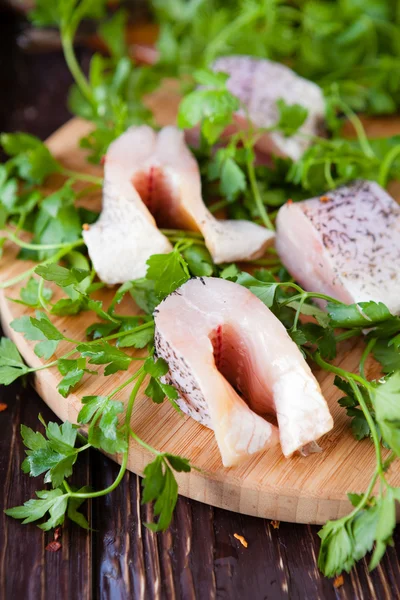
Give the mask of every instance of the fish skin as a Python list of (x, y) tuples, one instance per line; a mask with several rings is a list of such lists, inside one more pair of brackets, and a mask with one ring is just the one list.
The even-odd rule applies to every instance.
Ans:
[(326, 195), (295, 203), (286, 203), (278, 212), (276, 223), (277, 228), (276, 249), (284, 265), (299, 284), (307, 290), (329, 295), (345, 303), (368, 301), (383, 302), (393, 314), (400, 313), (400, 207), (390, 195), (374, 181), (358, 180), (352, 184), (330, 191)]
[[(165, 380), (177, 388), (179, 395), (178, 404), (183, 411), (214, 431), (224, 466), (233, 466), (253, 454), (273, 446), (280, 440), (283, 453), (287, 456), (323, 435), (333, 427), (333, 421), (318, 384), (302, 355), (282, 324), (258, 298), (243, 286), (223, 279), (206, 277), (190, 280), (165, 299), (154, 311), (156, 354), (168, 362), (169, 370)], [(246, 402), (238, 395), (232, 384), (244, 395)], [(267, 421), (263, 416), (278, 422), (278, 426)]]
[[(244, 129), (248, 126), (247, 115), (254, 126), (261, 128), (269, 128), (278, 122), (279, 112), (275, 102), (282, 98), (288, 104), (300, 104), (308, 110), (308, 117), (299, 130), (300, 134), (317, 135), (323, 134), (324, 126), (325, 104), (321, 89), (314, 83), (301, 77), (285, 65), (265, 59), (259, 59), (241, 55), (234, 55), (217, 58), (212, 67), (215, 71), (229, 74), (227, 85), (228, 90), (239, 99), (246, 108), (247, 113), (242, 109), (236, 113), (236, 129)], [(270, 132), (263, 135), (254, 146), (262, 153), (289, 157), (297, 161), (312, 143), (312, 140), (297, 134), (287, 138), (278, 132)]]
[(108, 284), (119, 283), (144, 276), (147, 269), (146, 261), (152, 254), (166, 253), (172, 250), (171, 244), (157, 227), (174, 228), (202, 232), (215, 264), (258, 258), (273, 241), (274, 233), (256, 224), (246, 221), (217, 220), (210, 213), (202, 200), (200, 175), (197, 163), (184, 141), (184, 134), (174, 126), (165, 127), (158, 133), (148, 126), (130, 128), (110, 145), (105, 159), (103, 205), (102, 213), (98, 221), (82, 234), (99, 277)]

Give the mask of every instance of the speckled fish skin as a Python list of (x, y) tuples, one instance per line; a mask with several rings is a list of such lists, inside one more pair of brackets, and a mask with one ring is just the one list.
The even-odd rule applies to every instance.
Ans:
[[(233, 466), (250, 455), (275, 445), (279, 438), (284, 455), (288, 456), (305, 445), (317, 439), (332, 428), (333, 421), (318, 384), (302, 355), (282, 324), (258, 298), (243, 286), (226, 280), (214, 278), (191, 279), (163, 301), (154, 312), (156, 329), (155, 336), (156, 354), (167, 361), (170, 371), (165, 379), (175, 385), (180, 396), (178, 403), (183, 411), (214, 431), (224, 466)], [(239, 395), (234, 388), (240, 391), (246, 402)], [(264, 415), (274, 423), (269, 422), (260, 415)]]
[(350, 185), (341, 187), (322, 196), (296, 203), (286, 203), (279, 211), (276, 224), (277, 228), (276, 248), (284, 265), (296, 280), (307, 290), (326, 294), (346, 303), (369, 301), (384, 302), (393, 313), (400, 313), (400, 207), (386, 191), (374, 182), (359, 180)]
[[(244, 105), (251, 122), (259, 128), (267, 128), (275, 125), (278, 120), (279, 114), (276, 104), (277, 100), (282, 99), (289, 104), (299, 104), (308, 109), (308, 118), (299, 130), (302, 134), (317, 135), (323, 133), (324, 125), (325, 104), (321, 89), (314, 83), (299, 76), (286, 66), (266, 59), (258, 59), (245, 56), (236, 55), (217, 58), (212, 69), (230, 74), (227, 86), (231, 93), (238, 97)], [(290, 137), (285, 137), (277, 132), (271, 132), (262, 136), (255, 147), (263, 153), (285, 156), (298, 160), (312, 143), (309, 139), (297, 134)], [(241, 110), (237, 113), (237, 122), (238, 128), (245, 128), (247, 119), (245, 111)]]
[(183, 133), (174, 127), (165, 127), (158, 133), (148, 126), (130, 128), (110, 145), (105, 161), (105, 182), (102, 213), (98, 222), (84, 233), (84, 238), (97, 271), (101, 279), (108, 283), (117, 283), (144, 276), (147, 268), (146, 262), (151, 254), (170, 252), (172, 248), (166, 237), (159, 231), (158, 227), (201, 231), (215, 263), (220, 263), (254, 259), (262, 255), (265, 249), (274, 240), (274, 233), (256, 224), (245, 221), (221, 221), (214, 218), (205, 206), (201, 194), (201, 180), (197, 163), (184, 142)]

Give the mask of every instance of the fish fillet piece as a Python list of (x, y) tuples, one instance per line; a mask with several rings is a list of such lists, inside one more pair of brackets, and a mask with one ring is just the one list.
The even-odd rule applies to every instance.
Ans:
[[(318, 85), (299, 76), (286, 66), (266, 59), (257, 59), (246, 56), (235, 55), (218, 58), (212, 67), (215, 71), (228, 73), (230, 77), (227, 86), (230, 92), (240, 99), (246, 110), (242, 109), (236, 114), (236, 122), (237, 128), (242, 129), (248, 127), (248, 117), (253, 125), (259, 128), (269, 128), (278, 122), (279, 113), (276, 103), (279, 99), (283, 99), (287, 104), (300, 104), (308, 110), (308, 116), (305, 122), (299, 130), (302, 134), (320, 135), (324, 129), (325, 104), (322, 92)], [(263, 135), (256, 144), (256, 149), (264, 153), (290, 157), (294, 160), (298, 160), (313, 141), (297, 134), (288, 138), (277, 132), (270, 132)]]
[(286, 203), (279, 211), (276, 222), (277, 228), (276, 248), (283, 263), (294, 278), (307, 290), (326, 294), (346, 303), (352, 303), (371, 300), (385, 303), (392, 313), (400, 313), (400, 206), (376, 183), (359, 179), (351, 185), (341, 187), (322, 196), (296, 203)]
[(276, 444), (279, 438), (284, 455), (288, 456), (298, 449), (320, 437), (332, 428), (333, 421), (318, 384), (302, 355), (282, 324), (264, 304), (246, 288), (226, 280), (214, 278), (190, 279), (166, 299), (154, 311), (156, 329), (155, 336), (156, 354), (167, 361), (170, 370), (165, 379), (177, 388), (179, 395), (178, 403), (182, 410), (204, 425), (214, 430), (224, 466), (233, 466), (246, 457)]
[(174, 127), (165, 127), (158, 133), (148, 126), (130, 128), (110, 145), (105, 160), (105, 183), (102, 212), (99, 221), (83, 234), (99, 277), (108, 283), (120, 282), (144, 276), (146, 272), (146, 261), (151, 254), (169, 252), (171, 248), (170, 242), (156, 227), (185, 229), (201, 232), (215, 263), (249, 260), (261, 256), (266, 248), (274, 239), (274, 233), (256, 224), (246, 221), (217, 220), (210, 213), (202, 200), (200, 175), (197, 163), (185, 143), (183, 133)]

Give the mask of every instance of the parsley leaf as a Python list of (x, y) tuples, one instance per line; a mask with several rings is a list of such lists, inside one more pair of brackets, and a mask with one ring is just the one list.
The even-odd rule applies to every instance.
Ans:
[[(43, 358), (48, 359), (53, 355), (59, 343), (64, 337), (51, 323), (47, 315), (39, 311), (36, 311), (36, 319), (25, 315), (12, 321), (10, 324), (13, 329), (18, 332), (23, 334), (27, 340), (35, 341), (39, 341), (34, 350), (36, 355)], [(46, 337), (48, 333), (50, 337)]]
[(332, 577), (344, 570), (348, 572), (354, 564), (353, 551), (353, 540), (343, 519), (338, 521), (328, 521), (318, 534), (321, 539), (321, 547), (318, 559), (318, 568), (328, 577)]
[(24, 443), (27, 448), (26, 452), (27, 456), (22, 465), (22, 470), (34, 477), (46, 473), (45, 478), (45, 482), (51, 482), (54, 488), (58, 487), (62, 484), (63, 480), (71, 475), (73, 466), (76, 461), (78, 453), (75, 447), (77, 432), (77, 427), (66, 421), (61, 427), (55, 423), (44, 424), (47, 439), (39, 433), (35, 433), (31, 428), (21, 425), (21, 433)]
[(12, 165), (20, 178), (31, 183), (38, 184), (42, 184), (48, 176), (61, 170), (59, 163), (53, 158), (47, 146), (38, 138), (29, 134), (23, 133), (17, 133), (13, 134), (7, 133), (3, 133), (0, 137), (0, 143), (7, 154), (13, 157), (12, 161)]
[[(149, 343), (153, 343), (154, 339), (154, 323), (149, 324), (149, 325), (142, 329), (140, 329), (118, 339), (118, 347), (133, 347), (139, 349), (146, 347)], [(120, 329), (123, 331), (123, 328)]]
[(308, 110), (299, 104), (288, 105), (281, 97), (276, 103), (279, 113), (279, 119), (274, 128), (282, 132), (284, 136), (288, 137), (294, 135), (304, 123), (308, 115)]
[(188, 266), (190, 273), (196, 277), (208, 276), (212, 276), (215, 270), (215, 268), (210, 254), (205, 246), (193, 245), (182, 251), (182, 255)]
[(38, 311), (36, 313), (36, 318), (31, 317), (30, 320), (32, 326), (42, 332), (47, 340), (56, 341), (60, 341), (65, 339), (63, 334), (53, 325), (45, 313)]
[(400, 370), (400, 352), (394, 346), (390, 344), (390, 340), (384, 339), (378, 339), (373, 349), (373, 356), (382, 366), (384, 373), (389, 373)]
[(23, 506), (15, 507), (4, 511), (7, 515), (17, 519), (24, 519), (23, 524), (31, 523), (44, 517), (49, 511), (50, 519), (38, 527), (48, 532), (51, 529), (63, 524), (68, 501), (68, 494), (63, 493), (62, 489), (58, 489), (40, 491), (36, 492), (37, 499), (32, 499), (25, 502)]
[[(339, 405), (346, 409), (346, 414), (352, 419), (351, 424), (352, 432), (356, 440), (361, 440), (370, 436), (371, 432), (363, 411), (360, 409), (358, 400), (354, 394), (353, 390), (349, 383), (336, 375), (333, 384), (347, 395), (338, 400)], [(376, 420), (374, 411), (368, 392), (363, 387), (358, 386), (360, 392), (363, 396), (365, 402), (373, 419)]]
[(177, 500), (178, 494), (178, 487), (172, 470), (189, 472), (191, 469), (189, 461), (181, 457), (168, 454), (159, 454), (154, 460), (146, 466), (144, 470), (143, 489), (142, 504), (155, 501), (154, 510), (154, 515), (159, 518), (157, 523), (147, 523), (146, 526), (153, 531), (163, 531), (169, 526)]
[(82, 357), (89, 358), (89, 363), (97, 365), (107, 365), (104, 371), (104, 375), (107, 376), (122, 370), (123, 371), (127, 370), (133, 359), (116, 347), (111, 345), (107, 342), (101, 340), (97, 343), (85, 344), (85, 343), (77, 345), (77, 351), (80, 352)]
[[(25, 287), (20, 288), (20, 299), (13, 299), (14, 302), (35, 308), (41, 308), (38, 295), (39, 289), (39, 283), (38, 279), (31, 277), (28, 281)], [(51, 289), (43, 287), (42, 292), (42, 296), (46, 301), (50, 301), (52, 297), (53, 293)]]
[(201, 84), (211, 85), (214, 89), (198, 89), (190, 93), (184, 97), (180, 104), (178, 114), (178, 126), (183, 129), (191, 128), (201, 123), (201, 130), (204, 137), (210, 145), (214, 144), (226, 126), (230, 124), (234, 114), (239, 108), (240, 104), (239, 100), (226, 89), (227, 76), (223, 74), (210, 72), (203, 70), (193, 74)]
[(178, 408), (174, 401), (178, 398), (178, 391), (171, 385), (161, 382), (160, 378), (167, 374), (169, 369), (168, 365), (164, 359), (158, 358), (155, 362), (151, 356), (144, 362), (144, 371), (151, 376), (148, 384), (145, 390), (145, 395), (152, 399), (155, 403), (159, 404), (162, 403), (165, 397), (172, 401), (174, 408)]
[[(67, 515), (69, 519), (77, 524), (81, 527), (88, 530), (90, 529), (88, 521), (82, 513), (77, 510), (82, 504), (86, 500), (83, 498), (79, 498), (73, 497), (69, 499), (68, 506)], [(91, 488), (89, 486), (85, 486), (77, 490), (78, 493), (83, 494), (81, 493), (87, 494), (91, 492)]]
[(0, 340), (0, 384), (9, 385), (19, 377), (29, 372), (29, 368), (24, 363), (15, 344), (9, 338), (2, 337)]
[(61, 287), (67, 287), (71, 285), (77, 285), (86, 278), (90, 274), (88, 271), (76, 268), (68, 269), (59, 265), (54, 263), (52, 263), (45, 265), (40, 265), (35, 269), (35, 273), (44, 278), (45, 280), (54, 282)]
[(350, 328), (361, 327), (363, 328), (370, 327), (383, 322), (393, 317), (387, 307), (382, 303), (370, 302), (360, 302), (356, 304), (347, 305), (340, 303), (327, 303), (327, 310), (331, 320), (332, 327)]
[(397, 371), (390, 376), (382, 380), (372, 388), (371, 395), (372, 403), (374, 407), (377, 422), (383, 438), (390, 448), (395, 451), (397, 455), (400, 455), (400, 404), (399, 400), (400, 396), (400, 371)]
[(118, 425), (118, 416), (123, 412), (124, 408), (122, 402), (112, 400), (106, 396), (86, 396), (82, 398), (83, 406), (78, 416), (78, 421), (83, 424), (90, 423), (88, 431), (88, 440), (90, 444), (97, 448), (101, 448), (108, 453), (120, 453), (126, 451), (127, 447), (127, 442), (123, 432)]
[(85, 372), (97, 374), (97, 371), (90, 371), (85, 368), (86, 364), (85, 358), (75, 359), (76, 360), (64, 359), (60, 359), (57, 364), (59, 372), (64, 376), (57, 387), (58, 391), (64, 398), (67, 397), (70, 392), (81, 380)]
[(182, 257), (176, 246), (171, 253), (165, 254), (155, 254), (150, 257), (147, 262), (148, 266), (146, 278), (155, 282), (154, 287), (155, 294), (161, 299), (167, 296), (189, 279), (190, 276), (186, 261)]
[(236, 283), (240, 284), (248, 289), (254, 294), (269, 308), (273, 306), (276, 291), (279, 286), (278, 282), (265, 282), (258, 279), (245, 272), (240, 272), (236, 279)]
[(208, 180), (213, 181), (220, 178), (220, 183), (219, 187), (221, 194), (231, 202), (235, 200), (241, 192), (245, 191), (247, 187), (246, 175), (235, 160), (238, 150), (235, 146), (230, 145), (225, 148), (218, 149), (213, 158), (209, 163), (208, 168)]

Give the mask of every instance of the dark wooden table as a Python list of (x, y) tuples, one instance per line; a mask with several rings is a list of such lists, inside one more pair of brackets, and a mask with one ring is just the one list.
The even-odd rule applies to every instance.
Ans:
[[(0, 401), (9, 407), (0, 416), (0, 600), (74, 599), (85, 600), (90, 598), (113, 599), (192, 598), (205, 599), (306, 599), (323, 598), (392, 599), (400, 597), (400, 572), (397, 551), (400, 547), (400, 534), (395, 533), (395, 548), (390, 549), (379, 567), (369, 575), (365, 560), (349, 575), (345, 575), (343, 585), (335, 589), (333, 581), (320, 576), (316, 564), (319, 544), (316, 527), (283, 523), (277, 529), (268, 521), (227, 512), (180, 497), (173, 522), (167, 533), (155, 535), (142, 525), (150, 518), (150, 508), (141, 506), (141, 479), (132, 474), (127, 474), (118, 489), (108, 496), (95, 501), (86, 508), (94, 531), (88, 533), (69, 523), (62, 530), (62, 548), (56, 553), (44, 550), (52, 536), (31, 525), (25, 526), (3, 515), (3, 508), (20, 504), (34, 495), (38, 482), (24, 475), (19, 468), (24, 455), (19, 430), (21, 422), (36, 429), (39, 412), (49, 421), (51, 413), (30, 386), (16, 383), (8, 388), (0, 387)], [(67, 120), (66, 95), (71, 79), (58, 51), (30, 54), (22, 51), (16, 42), (22, 28), (13, 16), (0, 14), (0, 131), (24, 130), (45, 138)], [(76, 470), (74, 483), (78, 485), (89, 482), (97, 489), (107, 487), (116, 476), (117, 466), (98, 452), (85, 453)], [(233, 534), (242, 534), (249, 543), (245, 549)], [(81, 49), (79, 59), (88, 64), (89, 52)]]

